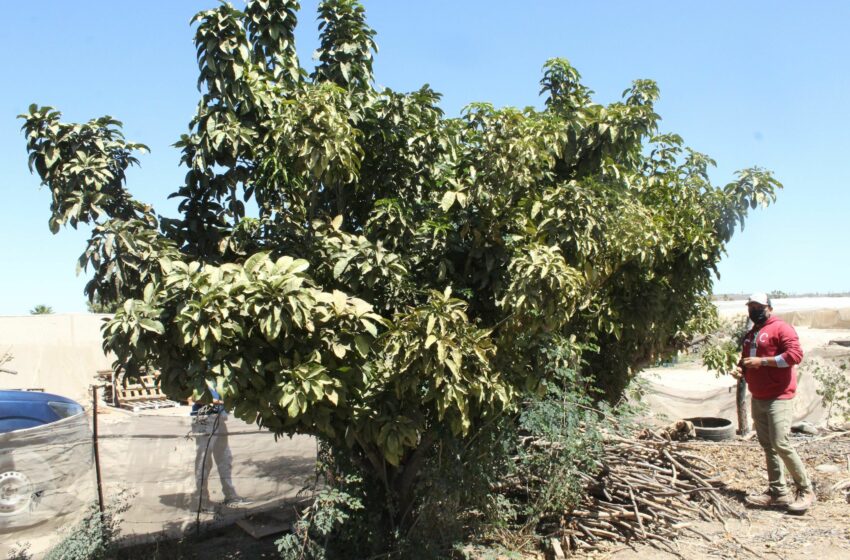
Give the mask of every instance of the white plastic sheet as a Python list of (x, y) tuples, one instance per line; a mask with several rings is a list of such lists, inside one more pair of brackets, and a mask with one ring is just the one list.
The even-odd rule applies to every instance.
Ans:
[[(195, 473), (196, 457), (205, 450), (210, 432), (194, 429), (188, 406), (152, 414), (134, 414), (112, 410), (98, 417), (100, 458), (104, 496), (107, 506), (123, 499), (128, 508), (121, 516), (119, 538), (129, 541), (145, 541), (164, 536), (178, 536), (195, 530), (200, 489)], [(0, 558), (4, 558), (16, 543), (31, 543), (30, 552), (39, 555), (58, 543), (98, 499), (92, 456), (91, 413), (38, 428), (0, 435), (0, 456), (16, 469), (26, 469), (37, 494), (30, 505), (33, 511), (0, 517)], [(229, 478), (239, 497), (249, 500), (248, 504), (226, 505), (218, 465), (213, 457), (204, 477), (208, 482), (209, 500), (202, 504), (201, 525), (226, 524), (251, 512), (278, 507), (293, 499), (315, 475), (316, 440), (306, 436), (276, 438), (271, 434), (230, 416), (225, 422), (227, 431), (226, 444), (233, 459)]]
[(0, 557), (6, 557), (10, 548), (17, 542), (31, 542), (33, 551), (37, 551), (51, 540), (50, 536), (79, 521), (96, 495), (92, 457), (92, 436), (89, 426), (90, 419), (85, 413), (50, 424), (23, 430), (0, 434)]
[[(193, 529), (196, 520), (200, 490), (195, 474), (196, 458), (205, 451), (209, 432), (194, 431), (187, 407), (181, 407), (184, 416), (137, 415), (113, 415), (108, 422), (101, 422), (100, 449), (106, 500), (115, 499), (123, 491), (129, 491), (131, 508), (123, 515), (122, 534), (125, 538), (144, 538), (152, 533), (182, 534)], [(275, 440), (273, 435), (230, 416), (225, 423), (227, 430), (226, 444), (232, 456), (230, 480), (239, 496), (252, 501), (249, 505), (232, 508), (225, 505), (218, 464), (211, 459), (211, 470), (206, 472), (210, 500), (202, 505), (201, 521), (223, 521), (244, 516), (246, 511), (271, 507), (295, 496), (309, 482), (315, 471), (316, 444), (314, 439), (306, 436), (286, 437)]]

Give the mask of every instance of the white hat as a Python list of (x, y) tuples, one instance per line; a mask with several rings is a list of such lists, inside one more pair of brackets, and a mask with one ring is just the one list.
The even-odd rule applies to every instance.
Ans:
[(755, 303), (767, 306), (772, 307), (770, 297), (766, 293), (762, 292), (756, 292), (751, 295), (748, 299), (747, 303)]

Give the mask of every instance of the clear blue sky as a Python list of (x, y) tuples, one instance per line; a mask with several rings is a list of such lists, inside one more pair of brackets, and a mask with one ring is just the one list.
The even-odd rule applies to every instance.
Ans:
[[(662, 131), (680, 133), (688, 144), (719, 161), (712, 179), (721, 185), (732, 179), (734, 170), (756, 164), (773, 170), (785, 186), (775, 207), (756, 212), (730, 245), (715, 289), (717, 293), (780, 289), (787, 292), (850, 292), (850, 166), (850, 42), (847, 38), (850, 2), (662, 1), (563, 1), (431, 0), (409, 1), (364, 0), (370, 23), (377, 31), (376, 82), (403, 92), (427, 83), (444, 94), (443, 109), (452, 116), (471, 101), (489, 101), (498, 106), (539, 105), (540, 68), (548, 57), (570, 58), (600, 102), (613, 102), (634, 78), (656, 79), (661, 89)], [(129, 187), (136, 197), (153, 204), (160, 213), (173, 215), (175, 204), (165, 198), (180, 185), (184, 172), (171, 145), (185, 129), (198, 100), (191, 15), (218, 3), (214, 0), (151, 0), (143, 2), (31, 0), (4, 4), (5, 23), (0, 34), (0, 67), (5, 80), (0, 92), (0, 240), (0, 314), (25, 314), (36, 304), (51, 305), (56, 312), (84, 311), (84, 276), (75, 276), (75, 260), (84, 249), (88, 231), (63, 230), (54, 237), (47, 228), (50, 195), (27, 170), (24, 140), (15, 117), (34, 102), (60, 108), (66, 121), (82, 121), (108, 113), (124, 122), (127, 138), (148, 144), (153, 150), (129, 176)], [(312, 68), (311, 54), (317, 45), (315, 0), (303, 1), (297, 38), (303, 66)]]

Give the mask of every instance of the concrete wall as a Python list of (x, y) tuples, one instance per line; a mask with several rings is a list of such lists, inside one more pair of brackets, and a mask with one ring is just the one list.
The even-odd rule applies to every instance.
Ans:
[(102, 350), (100, 327), (104, 318), (110, 316), (97, 314), (52, 314), (48, 315), (14, 316), (0, 317), (0, 355), (8, 351), (13, 355), (12, 361), (0, 367), (4, 370), (11, 370), (17, 373), (0, 372), (0, 389), (19, 389), (38, 388), (72, 398), (86, 405), (90, 399), (87, 393), (97, 371), (111, 368), (112, 358), (105, 356)]

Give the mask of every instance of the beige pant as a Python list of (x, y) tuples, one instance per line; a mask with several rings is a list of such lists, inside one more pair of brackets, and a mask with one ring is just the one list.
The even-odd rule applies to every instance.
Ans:
[(227, 415), (224, 411), (218, 414), (199, 414), (193, 418), (192, 429), (196, 442), (196, 450), (195, 471), (196, 487), (202, 504), (210, 503), (209, 490), (209, 480), (213, 459), (215, 460), (225, 500), (236, 499), (238, 495), (232, 483), (232, 456), (228, 442)]
[(811, 486), (804, 465), (789, 439), (790, 428), (792, 421), (792, 400), (764, 400), (752, 399), (752, 415), (759, 443), (764, 450), (766, 457), (770, 492), (778, 496), (788, 494), (786, 483), (785, 472), (786, 468), (795, 483), (799, 491), (811, 490)]

